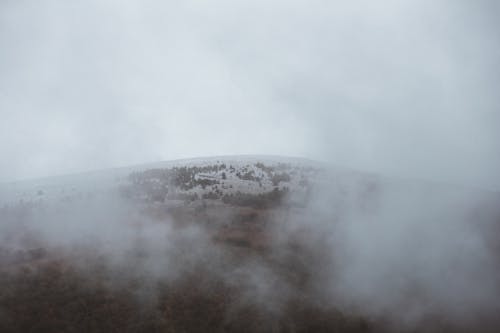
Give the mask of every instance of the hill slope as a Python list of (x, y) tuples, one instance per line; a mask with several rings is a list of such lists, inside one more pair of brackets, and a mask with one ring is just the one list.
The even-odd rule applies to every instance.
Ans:
[(273, 157), (220, 157), (166, 162), (0, 185), (0, 330), (7, 332), (44, 331), (130, 331), (134, 332), (169, 331), (332, 332), (496, 332), (500, 325), (496, 315), (499, 311), (500, 271), (498, 256), (500, 249), (500, 197), (495, 193), (427, 182), (397, 180), (328, 166), (308, 160)]

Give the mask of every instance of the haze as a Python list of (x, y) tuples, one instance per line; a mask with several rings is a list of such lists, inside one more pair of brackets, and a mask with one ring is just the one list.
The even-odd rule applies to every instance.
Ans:
[(195, 156), (247, 154), (271, 154), (301, 156), (368, 171), (400, 176), (422, 178), (500, 190), (500, 139), (500, 45), (497, 2), (493, 1), (254, 1), (111, 1), (5, 1), (0, 2), (0, 180), (4, 181)]

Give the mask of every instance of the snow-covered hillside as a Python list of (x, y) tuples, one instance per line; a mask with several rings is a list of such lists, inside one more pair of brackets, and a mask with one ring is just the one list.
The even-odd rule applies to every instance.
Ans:
[(53, 203), (94, 198), (117, 192), (130, 198), (147, 201), (162, 202), (171, 200), (222, 199), (237, 195), (260, 195), (273, 192), (305, 192), (324, 167), (320, 163), (304, 159), (272, 156), (224, 156), (170, 161), (70, 175), (0, 184), (0, 207), (22, 204), (32, 204)]

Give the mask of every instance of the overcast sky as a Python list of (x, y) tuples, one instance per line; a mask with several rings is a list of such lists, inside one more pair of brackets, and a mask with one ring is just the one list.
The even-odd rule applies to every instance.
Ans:
[(0, 0), (0, 180), (4, 181), (186, 157), (235, 154), (271, 154), (301, 156), (370, 171), (500, 189), (500, 39), (499, 6), (497, 1), (419, 1), (221, 0), (208, 1), (102, 0), (73, 1), (63, 0)]

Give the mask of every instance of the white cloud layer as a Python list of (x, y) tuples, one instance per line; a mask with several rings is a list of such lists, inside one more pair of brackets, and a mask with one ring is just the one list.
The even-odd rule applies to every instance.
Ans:
[(278, 154), (303, 156), (370, 171), (409, 177), (427, 178), (496, 189), (500, 189), (500, 94), (500, 28), (496, 21), (500, 7), (495, 1), (299, 1), (178, 1), (92, 0), (83, 2), (56, 0), (39, 2), (6, 0), (0, 3), (0, 181), (192, 156), (232, 154)]

